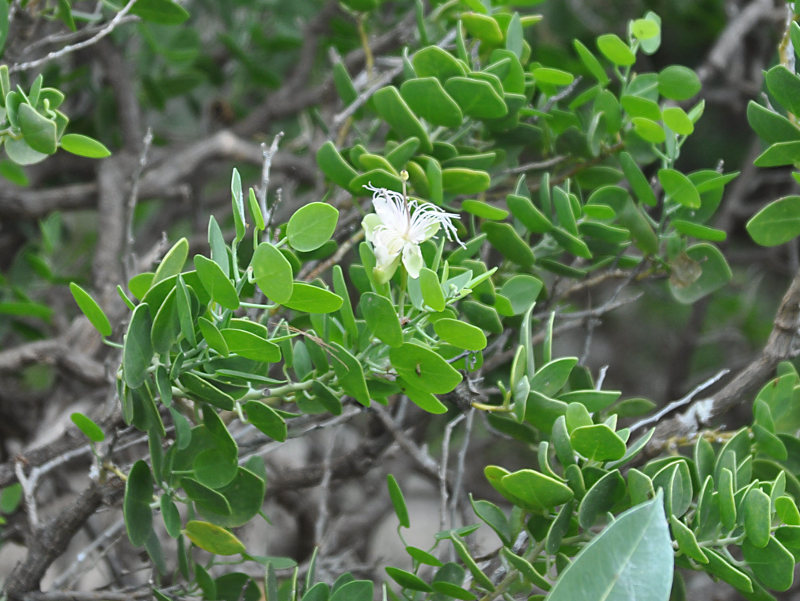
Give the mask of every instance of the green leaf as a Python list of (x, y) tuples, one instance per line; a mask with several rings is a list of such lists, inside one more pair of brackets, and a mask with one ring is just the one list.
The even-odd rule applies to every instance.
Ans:
[(636, 60), (635, 54), (631, 51), (630, 47), (615, 34), (605, 34), (598, 37), (596, 42), (599, 50), (605, 57), (616, 65), (621, 66), (629, 66), (634, 64)]
[(717, 478), (716, 486), (718, 495), (718, 502), (722, 527), (729, 531), (733, 529), (736, 523), (737, 516), (736, 505), (734, 495), (734, 477), (731, 471), (727, 468), (721, 468), (720, 474)]
[(681, 107), (667, 107), (662, 112), (662, 117), (665, 124), (676, 133), (687, 136), (693, 133), (694, 129), (694, 125), (692, 121)]
[(370, 330), (376, 337), (389, 346), (394, 347), (400, 346), (403, 342), (403, 333), (395, 307), (388, 298), (372, 292), (368, 292), (361, 296), (360, 307), (363, 315)]
[(204, 317), (200, 317), (198, 320), (198, 325), (202, 335), (209, 347), (225, 357), (227, 357), (230, 352), (224, 338), (218, 328), (211, 321)]
[(243, 405), (248, 419), (255, 427), (268, 436), (280, 442), (285, 441), (287, 434), (287, 428), (285, 420), (271, 407), (260, 401), (254, 400), (250, 400)]
[(407, 508), (403, 494), (396, 480), (392, 474), (387, 474), (387, 485), (391, 501), (396, 515), (397, 515), (400, 525), (406, 528), (410, 528), (410, 521)]
[(481, 218), (493, 220), (503, 220), (509, 215), (508, 211), (499, 208), (481, 201), (471, 199), (467, 199), (462, 202), (460, 211), (465, 211)]
[(468, 73), (464, 64), (447, 51), (437, 46), (428, 46), (416, 52), (412, 59), (412, 63), (417, 76), (423, 78), (434, 76), (443, 82), (454, 76), (464, 76)]
[(457, 102), (447, 93), (437, 77), (422, 77), (408, 80), (402, 84), (400, 91), (403, 98), (413, 112), (433, 124), (454, 128), (459, 126), (463, 119), (462, 111)]
[(700, 196), (696, 188), (689, 178), (677, 170), (671, 169), (660, 169), (658, 172), (658, 178), (664, 188), (667, 197), (691, 209), (699, 209), (701, 205)]
[(62, 149), (79, 156), (96, 159), (105, 158), (111, 155), (111, 152), (100, 142), (90, 137), (79, 134), (65, 134), (61, 139), (59, 143)]
[(129, 539), (133, 545), (139, 547), (145, 544), (152, 530), (152, 512), (149, 505), (153, 498), (153, 478), (149, 467), (144, 461), (138, 460), (131, 468), (126, 482), (123, 505), (123, 515)]
[(427, 348), (410, 343), (404, 343), (400, 346), (389, 350), (390, 360), (398, 375), (403, 378), (414, 387), (433, 394), (443, 394), (452, 391), (462, 379), (462, 375), (448, 363), (437, 353)]
[(670, 523), (673, 536), (678, 544), (678, 548), (680, 552), (701, 564), (706, 564), (710, 561), (699, 545), (693, 531), (681, 521), (674, 516), (669, 516)]
[(593, 77), (603, 86), (604, 86), (610, 81), (603, 67), (600, 62), (588, 48), (583, 43), (576, 39), (573, 40), (573, 45), (581, 61)]
[(570, 441), (573, 448), (588, 459), (598, 461), (609, 461), (621, 458), (625, 454), (626, 445), (613, 430), (604, 424), (595, 424), (576, 428), (570, 435)]
[(456, 551), (464, 564), (467, 566), (476, 582), (482, 587), (490, 591), (494, 591), (494, 586), (491, 581), (480, 568), (471, 555), (465, 544), (459, 539), (457, 534), (451, 534), (450, 539)]
[(793, 165), (800, 162), (800, 141), (795, 140), (791, 141), (779, 142), (770, 145), (766, 150), (755, 159), (753, 164), (758, 167), (774, 167), (786, 165)]
[(331, 342), (329, 349), (332, 355), (331, 362), (338, 381), (344, 391), (352, 396), (361, 404), (368, 407), (370, 404), (370, 396), (365, 379), (363, 369), (361, 362), (342, 346), (335, 342)]
[(686, 256), (702, 270), (699, 277), (690, 282), (684, 281), (671, 277), (669, 285), (673, 295), (679, 302), (689, 304), (709, 294), (726, 285), (732, 277), (732, 272), (721, 252), (715, 246), (705, 243), (701, 243), (690, 247), (686, 251)]
[(725, 231), (680, 219), (673, 219), (671, 222), (673, 226), (680, 233), (700, 239), (718, 242), (724, 241), (727, 236)]
[(541, 473), (530, 469), (523, 469), (503, 476), (500, 481), (502, 488), (522, 503), (524, 508), (530, 511), (539, 512), (549, 510), (570, 500), (574, 495), (573, 491), (565, 484)]
[(658, 91), (663, 97), (678, 101), (688, 100), (699, 92), (702, 86), (698, 76), (693, 70), (681, 65), (671, 65), (659, 71), (658, 78)]
[(618, 156), (619, 161), (626, 178), (638, 200), (650, 206), (656, 206), (657, 200), (650, 184), (640, 168), (631, 155), (627, 152), (621, 152)]
[(450, 167), (442, 170), (441, 175), (443, 189), (450, 194), (478, 194), (489, 188), (491, 181), (489, 174), (485, 171), (477, 170), (461, 167)]
[(552, 228), (552, 224), (545, 214), (540, 211), (532, 202), (529, 198), (514, 194), (509, 194), (506, 198), (506, 202), (511, 212), (530, 232), (537, 233), (544, 233), (548, 231)]
[(756, 546), (749, 538), (745, 538), (741, 546), (744, 559), (757, 579), (766, 587), (778, 591), (785, 591), (792, 587), (794, 573), (795, 559), (791, 552), (773, 536), (769, 536), (767, 545), (763, 547)]
[(23, 498), (23, 492), (22, 485), (18, 482), (7, 486), (0, 491), (0, 512), (7, 515), (16, 511), (20, 504)]
[(531, 376), (529, 374), (531, 389), (536, 391), (545, 396), (551, 396), (557, 393), (566, 384), (573, 369), (578, 364), (578, 359), (574, 357), (563, 357), (551, 361), (542, 366), (536, 373)]
[(457, 76), (447, 80), (444, 86), (447, 93), (458, 103), (464, 114), (479, 119), (495, 119), (503, 117), (508, 113), (508, 108), (502, 97), (488, 81), (467, 77)]
[(231, 507), (227, 500), (222, 494), (200, 482), (189, 478), (182, 478), (180, 482), (187, 495), (197, 506), (201, 510), (207, 510), (218, 514), (229, 515), (231, 511)]
[(775, 246), (789, 241), (800, 235), (800, 196), (787, 196), (780, 199), (770, 202), (751, 218), (746, 225), (746, 229), (755, 242), (762, 246)]
[(358, 174), (354, 168), (343, 158), (331, 141), (326, 141), (319, 149), (316, 156), (317, 163), (320, 168), (326, 177), (344, 189), (349, 189), (349, 184)]
[(329, 204), (322, 202), (312, 202), (298, 209), (289, 220), (286, 229), (286, 233), (290, 245), (297, 251), (307, 252), (317, 249), (330, 239), (336, 227), (338, 220), (338, 210)]
[(17, 164), (7, 159), (2, 159), (0, 162), (0, 175), (9, 181), (19, 186), (25, 187), (29, 185), (30, 181), (24, 170)]
[(187, 523), (185, 528), (182, 532), (197, 546), (211, 553), (225, 556), (238, 554), (246, 552), (246, 546), (234, 535), (225, 529), (205, 521), (192, 520)]
[(235, 310), (239, 307), (240, 303), (238, 294), (233, 284), (217, 263), (201, 255), (195, 255), (193, 262), (202, 285), (214, 301), (218, 302), (222, 306), (227, 309)]
[(625, 482), (618, 470), (613, 470), (606, 473), (592, 485), (581, 500), (578, 510), (578, 517), (579, 523), (583, 529), (588, 530), (625, 495)]
[(374, 585), (372, 581), (366, 580), (353, 580), (335, 589), (331, 595), (328, 601), (373, 601)]
[(772, 144), (780, 142), (800, 141), (800, 128), (784, 116), (766, 107), (762, 106), (751, 100), (748, 104), (747, 109), (747, 119), (751, 127), (765, 143)]
[(240, 328), (224, 328), (220, 330), (229, 351), (243, 357), (260, 362), (275, 363), (279, 362), (281, 357), (280, 348), (275, 343), (271, 342), (259, 334), (241, 329)]
[(152, 322), (148, 303), (140, 303), (133, 312), (124, 341), (122, 364), (125, 383), (134, 390), (143, 384), (147, 375), (147, 371), (150, 366), (153, 355), (151, 336)]
[(538, 67), (533, 69), (532, 73), (536, 81), (549, 84), (562, 86), (571, 84), (574, 79), (574, 75), (572, 73), (558, 69), (546, 67)]
[(233, 410), (234, 406), (234, 401), (232, 397), (212, 384), (207, 380), (191, 372), (184, 372), (180, 377), (180, 383), (193, 399), (207, 402), (215, 406), (228, 411)]
[(140, 17), (144, 20), (165, 25), (177, 25), (182, 23), (188, 19), (190, 15), (183, 7), (170, 0), (137, 0), (129, 12)]
[(488, 222), (484, 222), (481, 226), (481, 230), (486, 234), (490, 244), (498, 250), (504, 256), (513, 262), (523, 267), (529, 267), (534, 263), (535, 259), (534, 254), (531, 248), (519, 235), (510, 224), (506, 223)]
[(401, 138), (417, 137), (420, 141), (421, 149), (425, 152), (431, 152), (432, 146), (427, 131), (404, 100), (395, 86), (388, 86), (377, 91), (372, 98), (375, 108), (378, 113)]
[(510, 524), (504, 512), (496, 505), (490, 501), (482, 500), (474, 500), (470, 493), (470, 502), (476, 515), (494, 530), (501, 540), (504, 545), (511, 545), (513, 541), (513, 537)]
[(105, 435), (101, 428), (89, 417), (79, 412), (75, 412), (70, 415), (71, 421), (80, 429), (83, 434), (93, 442), (98, 443), (105, 440)]
[(765, 82), (769, 91), (776, 100), (789, 112), (795, 115), (800, 115), (800, 78), (782, 65), (777, 65), (769, 69), (765, 74)]
[(709, 548), (705, 548), (704, 552), (708, 559), (708, 564), (703, 568), (711, 574), (721, 579), (741, 591), (746, 592), (753, 592), (753, 584), (748, 575), (734, 566), (720, 554)]
[(745, 497), (743, 503), (743, 511), (745, 535), (750, 544), (758, 548), (762, 548), (766, 547), (770, 539), (771, 517), (771, 501), (770, 496), (758, 488), (751, 488)]
[(433, 588), (423, 580), (414, 574), (394, 567), (386, 567), (385, 569), (388, 575), (404, 589), (427, 592), (433, 592)]
[(71, 282), (69, 286), (74, 299), (79, 308), (98, 332), (104, 337), (112, 335), (112, 327), (106, 315), (94, 299), (83, 289), (78, 284)]
[(150, 285), (151, 287), (157, 283), (176, 275), (181, 272), (188, 256), (189, 246), (188, 240), (184, 237), (177, 241), (169, 251), (167, 252), (157, 268)]
[(32, 107), (28, 104), (24, 103), (18, 107), (18, 117), (21, 131), (25, 141), (33, 150), (49, 155), (55, 153), (57, 149), (57, 134), (56, 123), (40, 114)]
[(433, 555), (421, 549), (409, 545), (405, 547), (406, 552), (410, 555), (413, 560), (422, 564), (437, 567), (439, 567), (443, 565), (441, 561)]
[(419, 388), (408, 382), (403, 377), (398, 377), (396, 382), (400, 387), (401, 391), (415, 404), (426, 412), (437, 415), (446, 413), (448, 408), (432, 394), (426, 390)]
[(655, 144), (659, 144), (664, 142), (666, 138), (663, 128), (657, 123), (650, 119), (642, 117), (633, 117), (631, 120), (634, 126), (634, 131), (644, 140)]
[(673, 574), (673, 551), (660, 494), (657, 498), (629, 509), (584, 547), (560, 575), (548, 597), (548, 601), (574, 601), (587, 598), (590, 593), (593, 601), (630, 601), (634, 589), (637, 601), (664, 601), (669, 597)]
[(444, 318), (437, 320), (434, 324), (434, 330), (439, 337), (446, 342), (462, 349), (476, 351), (481, 350), (487, 346), (487, 339), (481, 329), (457, 319)]
[(290, 299), (282, 304), (288, 308), (298, 311), (310, 313), (330, 313), (339, 310), (343, 303), (343, 299), (336, 294), (325, 289), (309, 284), (295, 281)]
[(283, 254), (273, 245), (267, 242), (262, 242), (254, 251), (251, 263), (253, 270), (253, 276), (258, 286), (271, 301), (278, 304), (283, 304), (291, 298), (293, 287), (293, 272), (290, 264)]
[(170, 537), (175, 538), (180, 537), (181, 521), (180, 514), (175, 504), (167, 493), (163, 493), (160, 498), (160, 504), (162, 516), (166, 530)]
[(474, 12), (467, 12), (461, 14), (461, 21), (467, 31), (476, 38), (490, 45), (500, 45), (504, 39), (503, 33), (497, 21), (490, 16)]
[(424, 266), (420, 271), (419, 278), (420, 291), (424, 302), (433, 310), (439, 312), (444, 310), (446, 306), (446, 300), (438, 277), (436, 273)]
[(49, 155), (37, 151), (31, 148), (29, 144), (22, 138), (18, 139), (7, 138), (5, 141), (5, 150), (10, 160), (19, 165), (31, 165), (43, 161)]

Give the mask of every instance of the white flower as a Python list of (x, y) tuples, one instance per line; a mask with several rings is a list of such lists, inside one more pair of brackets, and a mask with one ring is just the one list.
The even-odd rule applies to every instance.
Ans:
[(364, 217), (362, 223), (366, 238), (373, 246), (376, 259), (374, 274), (380, 283), (388, 282), (396, 270), (401, 259), (410, 277), (417, 279), (424, 264), (419, 245), (433, 236), (442, 227), (448, 240), (454, 240), (463, 246), (457, 236), (456, 229), (452, 222), (459, 215), (447, 212), (429, 202), (421, 202), (414, 199), (407, 199), (403, 194), (383, 188), (377, 188), (369, 184), (364, 187), (373, 192), (373, 205), (375, 212)]

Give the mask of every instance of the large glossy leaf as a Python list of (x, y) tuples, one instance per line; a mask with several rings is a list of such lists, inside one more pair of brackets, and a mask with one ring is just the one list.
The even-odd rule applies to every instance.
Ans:
[(286, 233), (290, 245), (297, 251), (307, 252), (317, 249), (329, 240), (335, 229), (338, 221), (338, 210), (331, 205), (323, 202), (313, 202), (303, 206), (294, 213), (287, 224)]
[(773, 201), (764, 207), (748, 221), (746, 227), (749, 234), (757, 244), (764, 246), (775, 246), (787, 242), (800, 234), (800, 196), (789, 196)]
[(655, 499), (632, 508), (622, 514), (578, 553), (574, 560), (562, 573), (548, 596), (549, 601), (649, 601), (666, 601), (669, 597), (672, 583), (674, 555), (660, 492)]

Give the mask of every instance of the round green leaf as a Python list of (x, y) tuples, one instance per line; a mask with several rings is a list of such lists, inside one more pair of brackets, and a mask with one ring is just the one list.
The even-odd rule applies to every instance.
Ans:
[(342, 305), (343, 299), (334, 293), (319, 287), (309, 284), (298, 282), (294, 282), (291, 298), (282, 304), (288, 308), (298, 311), (310, 313), (329, 313), (338, 310)]
[(700, 270), (699, 276), (689, 281), (671, 276), (669, 284), (673, 296), (681, 303), (691, 303), (715, 291), (728, 283), (732, 277), (732, 272), (723, 255), (715, 246), (705, 243), (701, 243), (688, 248), (685, 254), (690, 264)]
[(248, 420), (260, 431), (274, 439), (281, 442), (285, 441), (287, 434), (287, 428), (285, 420), (272, 408), (260, 401), (254, 400), (249, 400), (244, 405), (244, 409), (247, 415)]
[(194, 259), (194, 263), (197, 273), (202, 285), (214, 301), (218, 302), (222, 307), (233, 310), (238, 308), (240, 304), (239, 297), (233, 284), (229, 278), (222, 270), (218, 264), (212, 260), (202, 255), (195, 255)]
[(398, 347), (390, 349), (389, 355), (391, 363), (399, 375), (414, 387), (430, 393), (443, 394), (452, 391), (462, 379), (461, 374), (456, 370), (439, 355), (430, 349), (411, 343), (405, 343)]
[(605, 34), (597, 37), (597, 46), (601, 53), (610, 61), (619, 66), (629, 66), (634, 64), (636, 60), (635, 54), (631, 51), (630, 47), (615, 34)]
[(576, 428), (570, 435), (570, 442), (574, 449), (589, 459), (599, 461), (608, 461), (621, 458), (625, 453), (626, 448), (625, 444), (613, 430), (603, 423)]
[(770, 496), (758, 488), (753, 488), (748, 491), (743, 503), (743, 511), (745, 535), (747, 539), (754, 547), (761, 548), (766, 547), (770, 539), (771, 517), (771, 501)]
[(94, 299), (82, 288), (78, 284), (71, 282), (69, 286), (74, 299), (80, 309), (90, 322), (98, 331), (102, 336), (110, 336), (112, 333), (112, 327), (106, 315)]
[(631, 121), (634, 127), (636, 134), (646, 141), (657, 144), (665, 142), (666, 137), (663, 128), (657, 123), (650, 119), (642, 117), (633, 117)]
[(80, 429), (83, 434), (93, 442), (97, 443), (101, 442), (105, 439), (105, 435), (101, 428), (92, 420), (88, 417), (79, 412), (75, 412), (70, 415), (71, 421)]
[(758, 580), (766, 587), (778, 591), (785, 591), (792, 587), (794, 573), (795, 559), (791, 552), (773, 536), (769, 536), (767, 545), (759, 548), (747, 537), (742, 544), (742, 552), (745, 560)]
[(436, 396), (427, 391), (412, 385), (403, 378), (399, 377), (396, 382), (400, 386), (401, 390), (412, 402), (425, 411), (432, 414), (438, 415), (446, 413), (448, 409), (446, 405), (441, 402)]
[(422, 77), (409, 80), (402, 84), (400, 91), (403, 98), (414, 113), (433, 124), (448, 127), (458, 127), (463, 119), (462, 110), (453, 98), (447, 93), (437, 77)]
[(90, 137), (75, 133), (62, 136), (60, 143), (61, 148), (66, 151), (79, 156), (98, 159), (110, 156), (111, 152), (100, 142)]
[(359, 174), (356, 171), (341, 155), (331, 141), (326, 141), (320, 148), (316, 155), (317, 163), (320, 168), (326, 177), (341, 187), (347, 189), (349, 188), (349, 182)]
[(461, 21), (466, 29), (471, 35), (488, 44), (493, 45), (498, 45), (503, 42), (504, 36), (499, 24), (495, 19), (487, 15), (474, 12), (466, 12), (461, 15)]
[(560, 575), (548, 596), (548, 601), (573, 601), (586, 598), (587, 591), (591, 591), (593, 601), (630, 601), (634, 590), (636, 601), (663, 601), (669, 597), (673, 575), (674, 554), (660, 494), (655, 499), (629, 509), (586, 545)]
[(509, 215), (508, 211), (499, 208), (481, 201), (470, 199), (462, 201), (461, 210), (472, 214), (478, 217), (498, 221), (504, 220)]
[(235, 536), (230, 532), (220, 527), (208, 522), (193, 520), (187, 523), (185, 528), (182, 532), (197, 546), (211, 553), (222, 555), (233, 555), (246, 552), (246, 546)]
[(388, 86), (379, 90), (374, 94), (372, 99), (375, 109), (378, 113), (402, 139), (414, 137), (420, 139), (421, 149), (425, 152), (431, 152), (432, 146), (425, 128), (394, 86)]
[(701, 205), (701, 201), (700, 196), (696, 188), (689, 178), (677, 170), (671, 169), (660, 169), (658, 172), (658, 178), (663, 187), (667, 197), (691, 209), (698, 209)]
[[(231, 508), (227, 500), (223, 495), (201, 482), (188, 478), (181, 478), (181, 485), (189, 498), (196, 504), (199, 509), (206, 510), (224, 515), (230, 514)], [(198, 459), (205, 453), (213, 452), (213, 450), (208, 450), (201, 453)], [(214, 459), (208, 458), (212, 461)]]
[(667, 107), (662, 112), (662, 117), (665, 124), (675, 132), (681, 135), (689, 135), (693, 133), (694, 129), (694, 125), (686, 113), (679, 107)]
[(21, 131), (24, 138), (28, 145), (35, 151), (49, 155), (55, 153), (57, 148), (57, 130), (55, 122), (42, 115), (27, 103), (23, 103), (18, 108), (18, 117)]
[(456, 76), (449, 79), (445, 82), (445, 90), (460, 106), (464, 114), (480, 119), (495, 119), (503, 117), (508, 113), (508, 108), (502, 97), (488, 81), (467, 77)]
[(129, 12), (140, 17), (144, 20), (165, 25), (177, 25), (182, 23), (189, 18), (190, 14), (181, 6), (170, 0), (137, 0)]
[(603, 86), (609, 82), (609, 79), (603, 67), (600, 62), (588, 48), (583, 43), (576, 39), (573, 41), (573, 45), (581, 61), (594, 78)]
[(534, 263), (535, 259), (534, 254), (531, 248), (519, 235), (509, 223), (488, 222), (484, 222), (481, 227), (482, 231), (486, 234), (491, 245), (493, 246), (504, 256), (515, 263), (524, 267), (529, 267)]
[(548, 510), (569, 500), (574, 496), (573, 491), (565, 484), (548, 476), (530, 469), (523, 469), (503, 476), (500, 481), (501, 487), (522, 503), (527, 510), (538, 512)]
[(179, 382), (189, 394), (194, 399), (207, 402), (215, 406), (228, 411), (233, 410), (234, 406), (234, 401), (232, 397), (215, 386), (205, 379), (191, 372), (185, 372), (180, 375)]
[(789, 196), (770, 202), (746, 223), (746, 229), (756, 243), (763, 246), (775, 246), (787, 242), (800, 234), (800, 196)]
[(412, 58), (412, 63), (415, 71), (418, 77), (423, 78), (432, 76), (437, 78), (441, 81), (445, 81), (449, 78), (455, 76), (466, 76), (467, 70), (464, 64), (447, 51), (437, 46), (432, 45), (421, 49)]
[(198, 317), (198, 325), (202, 335), (209, 347), (225, 357), (229, 355), (229, 350), (226, 342), (219, 329), (211, 321), (204, 317)]
[(579, 523), (583, 529), (588, 530), (625, 495), (625, 481), (618, 470), (610, 470), (592, 485), (581, 500), (578, 510), (578, 517)]
[(544, 83), (563, 86), (571, 84), (574, 79), (574, 75), (572, 73), (558, 69), (546, 67), (536, 67), (532, 72), (535, 80)]
[(369, 328), (375, 336), (388, 345), (392, 347), (400, 346), (403, 342), (403, 334), (398, 316), (394, 306), (388, 298), (368, 291), (361, 298), (360, 307)]
[(437, 320), (434, 324), (434, 329), (436, 333), (442, 340), (459, 348), (476, 351), (480, 350), (486, 347), (487, 343), (486, 337), (480, 328), (474, 326), (456, 319), (445, 318)]
[(424, 266), (420, 271), (419, 278), (420, 290), (425, 304), (435, 311), (443, 311), (446, 306), (446, 300), (438, 277), (436, 273)]
[(281, 356), (280, 349), (276, 344), (267, 340), (263, 337), (252, 332), (237, 328), (223, 328), (220, 332), (229, 351), (243, 357), (261, 362), (275, 363), (279, 361)]
[(329, 204), (322, 202), (312, 202), (298, 209), (292, 216), (287, 224), (286, 233), (290, 245), (297, 251), (307, 252), (317, 249), (330, 239), (336, 227), (338, 220), (338, 210)]
[(777, 65), (768, 70), (765, 75), (765, 82), (769, 91), (772, 95), (786, 110), (795, 115), (800, 114), (800, 100), (798, 96), (800, 93), (800, 78), (783, 65)]
[(701, 88), (701, 83), (698, 76), (693, 70), (681, 65), (670, 65), (658, 73), (658, 88), (659, 92), (663, 97), (678, 101), (687, 100), (697, 94)]
[(507, 205), (512, 214), (531, 232), (536, 233), (544, 233), (548, 231), (552, 228), (552, 224), (545, 214), (541, 212), (539, 208), (535, 206), (529, 198), (514, 194), (509, 194), (506, 198)]

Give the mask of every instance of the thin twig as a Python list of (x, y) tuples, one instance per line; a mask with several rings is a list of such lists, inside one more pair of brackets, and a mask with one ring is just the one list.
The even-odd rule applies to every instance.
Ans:
[(448, 491), (447, 470), (449, 459), (449, 453), (450, 441), (453, 429), (466, 417), (463, 413), (447, 423), (444, 429), (442, 444), (442, 456), (439, 465), (438, 474), (440, 497), (440, 526), (439, 531), (445, 530), (446, 526), (447, 510), (449, 495)]
[(402, 447), (427, 475), (434, 479), (439, 477), (438, 473), (439, 465), (427, 452), (423, 450), (401, 430), (390, 415), (380, 406), (373, 404), (372, 409), (386, 428), (392, 435), (397, 443)]
[(450, 518), (452, 527), (456, 527), (455, 518), (455, 512), (458, 507), (460, 501), (461, 491), (465, 474), (467, 450), (471, 441), (471, 434), (474, 421), (475, 409), (471, 406), (466, 413), (466, 419), (464, 433), (464, 439), (458, 452), (455, 476), (450, 504)]
[(272, 160), (278, 149), (279, 142), (285, 134), (281, 130), (274, 138), (268, 149), (265, 142), (261, 144), (261, 149), (263, 158), (261, 183), (257, 195), (259, 205), (264, 221), (267, 226), (271, 223), (272, 217), (272, 210), (267, 208), (267, 194), (269, 183)]
[(697, 386), (686, 395), (679, 399), (670, 403), (654, 414), (637, 422), (628, 428), (631, 433), (650, 424), (658, 422), (662, 418), (667, 415), (691, 402), (696, 395), (714, 384), (731, 371), (728, 369), (723, 369), (715, 375)]
[(38, 514), (35, 493), (36, 479), (26, 477), (22, 460), (15, 461), (15, 471), (17, 479), (22, 488), (23, 496), (25, 502), (28, 522), (32, 531), (38, 528)]
[(318, 516), (315, 525), (315, 543), (321, 544), (326, 528), (329, 515), (329, 506), (330, 488), (332, 473), (331, 462), (338, 432), (338, 428), (334, 428), (330, 434), (327, 443), (323, 460), (323, 476), (320, 485), (320, 496), (318, 504)]
[(96, 43), (108, 35), (117, 27), (136, 2), (138, 0), (128, 0), (127, 4), (121, 9), (109, 23), (89, 39), (70, 45), (65, 46), (57, 51), (52, 51), (42, 58), (27, 62), (14, 64), (9, 67), (9, 73), (23, 71), (35, 68), (52, 60), (63, 57), (68, 54), (92, 45)]
[(84, 564), (95, 550), (105, 545), (107, 541), (111, 540), (119, 531), (123, 529), (125, 524), (123, 519), (119, 519), (103, 531), (100, 535), (79, 551), (72, 564), (53, 580), (52, 588), (58, 589), (67, 583), (74, 580), (75, 576), (80, 572), (82, 568), (89, 568), (93, 566), (93, 563), (86, 566)]
[(135, 241), (133, 231), (133, 218), (135, 207), (138, 201), (141, 177), (147, 164), (147, 159), (153, 138), (152, 130), (149, 126), (143, 139), (143, 143), (137, 166), (133, 176), (132, 183), (126, 206), (125, 217), (125, 236), (122, 254), (122, 262), (124, 273), (124, 280), (128, 281), (134, 269), (136, 261), (135, 255), (133, 251), (133, 246)]

